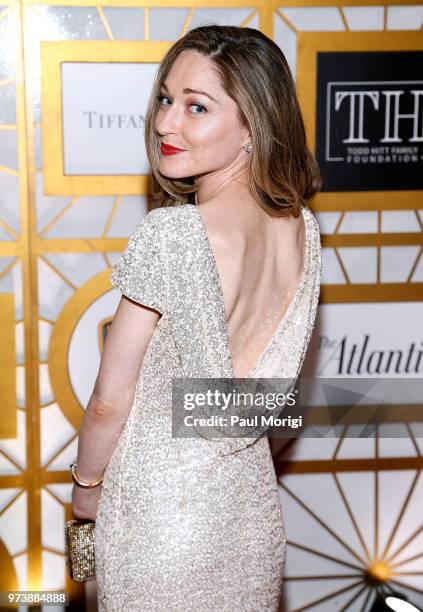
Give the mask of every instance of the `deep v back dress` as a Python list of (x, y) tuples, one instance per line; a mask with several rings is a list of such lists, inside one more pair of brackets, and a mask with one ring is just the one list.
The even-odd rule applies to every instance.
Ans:
[[(99, 611), (195, 612), (277, 612), (280, 599), (286, 555), (286, 536), (276, 477), (267, 436), (213, 439), (172, 437), (172, 378), (234, 378), (222, 289), (216, 263), (197, 205), (185, 205), (155, 209), (147, 214), (131, 234), (127, 247), (113, 268), (110, 281), (125, 295), (162, 313), (143, 360), (130, 413), (105, 471), (96, 520), (95, 553)], [(319, 295), (322, 263), (320, 237), (317, 221), (309, 208), (302, 208), (306, 231), (303, 268), (296, 293), (271, 339), (248, 374), (248, 378), (297, 378), (301, 369), (314, 324)]]

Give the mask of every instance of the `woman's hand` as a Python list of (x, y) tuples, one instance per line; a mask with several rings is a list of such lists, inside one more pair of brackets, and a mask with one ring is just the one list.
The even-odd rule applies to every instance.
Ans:
[(98, 504), (102, 489), (102, 484), (95, 487), (86, 489), (75, 484), (74, 483), (72, 491), (72, 511), (74, 518), (95, 520), (96, 518)]

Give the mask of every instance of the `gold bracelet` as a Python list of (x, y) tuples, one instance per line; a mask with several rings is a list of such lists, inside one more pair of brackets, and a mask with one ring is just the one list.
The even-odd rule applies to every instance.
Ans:
[(87, 483), (81, 480), (77, 474), (76, 471), (77, 462), (77, 458), (76, 457), (70, 465), (71, 473), (73, 481), (79, 486), (85, 488), (91, 488), (95, 487), (99, 485), (103, 482), (103, 478), (91, 483)]

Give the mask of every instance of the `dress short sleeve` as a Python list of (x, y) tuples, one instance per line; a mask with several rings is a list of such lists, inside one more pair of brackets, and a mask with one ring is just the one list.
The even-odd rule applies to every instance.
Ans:
[(110, 277), (110, 282), (126, 296), (139, 303), (157, 310), (163, 315), (166, 305), (166, 288), (165, 269), (163, 253), (163, 241), (158, 221), (160, 217), (156, 214), (161, 209), (155, 209), (147, 214), (135, 228), (130, 236), (125, 250), (113, 267)]

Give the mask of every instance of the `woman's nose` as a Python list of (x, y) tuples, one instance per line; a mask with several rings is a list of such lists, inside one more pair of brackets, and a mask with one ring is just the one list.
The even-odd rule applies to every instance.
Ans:
[(155, 126), (157, 131), (159, 135), (163, 136), (169, 133), (177, 133), (180, 131), (181, 127), (182, 116), (181, 112), (174, 103), (170, 104), (160, 108), (157, 114), (155, 122)]

